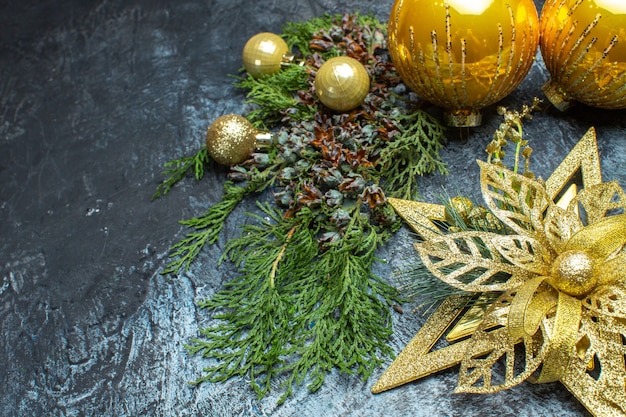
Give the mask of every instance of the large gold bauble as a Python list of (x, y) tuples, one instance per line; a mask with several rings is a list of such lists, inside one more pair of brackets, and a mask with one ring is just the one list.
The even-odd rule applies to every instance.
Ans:
[(396, 0), (392, 8), (388, 26), (388, 47), (393, 61), (403, 81), (424, 99), (446, 109), (448, 124), (455, 126), (475, 126), (480, 124), (480, 109), (502, 99), (518, 86), (527, 74), (534, 60), (539, 39), (539, 20), (533, 0)]
[(246, 70), (252, 77), (257, 78), (273, 74), (279, 71), (284, 57), (289, 51), (288, 46), (284, 40), (279, 36), (275, 34), (267, 32), (263, 32), (253, 36), (247, 42), (244, 47), (242, 57), (244, 66)]
[(362, 104), (370, 89), (370, 80), (369, 75), (363, 65), (358, 61), (352, 58), (346, 56), (332, 57), (324, 63), (319, 69), (315, 77), (314, 86), (318, 97), (323, 104), (332, 109), (341, 112), (352, 110)]
[(221, 164), (226, 165), (236, 165), (246, 160), (255, 149), (258, 131), (254, 127), (248, 120), (241, 116), (233, 114), (229, 114), (217, 118), (207, 130), (206, 139), (207, 150), (212, 159)]
[(543, 8), (540, 26), (541, 38), (540, 45), (545, 64), (551, 76), (551, 80), (544, 86), (544, 91), (549, 100), (559, 109), (564, 110), (574, 101), (601, 108), (612, 109), (626, 108), (626, 0), (546, 0)]

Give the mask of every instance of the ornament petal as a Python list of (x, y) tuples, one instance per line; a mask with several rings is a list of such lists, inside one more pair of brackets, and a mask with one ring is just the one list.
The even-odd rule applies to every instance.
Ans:
[(623, 190), (617, 182), (613, 181), (611, 182), (598, 184), (593, 186), (583, 188), (569, 205), (568, 212), (578, 212), (579, 206), (583, 209), (587, 224), (592, 224), (597, 222), (608, 216), (613, 211), (622, 210), (626, 210), (626, 195)]
[[(504, 291), (516, 287), (535, 274), (524, 268), (514, 264), (501, 254), (502, 246), (502, 236), (485, 232), (468, 231), (439, 236), (415, 245), (423, 264), (438, 278), (452, 286), (470, 292)], [(526, 238), (517, 235), (518, 240)]]
[(615, 285), (608, 285), (602, 286), (588, 296), (583, 301), (583, 305), (586, 309), (590, 310), (592, 314), (600, 316), (613, 317), (622, 319), (626, 319), (626, 287), (624, 283), (620, 283)]
[(510, 263), (523, 269), (530, 272), (541, 275), (548, 275), (550, 268), (551, 255), (545, 247), (535, 239), (527, 236), (513, 235), (495, 235), (492, 240), (496, 250)]
[(626, 364), (625, 360), (626, 350), (626, 322), (622, 319), (600, 314), (591, 310), (585, 310), (581, 322), (581, 338), (577, 345), (577, 354), (573, 354), (566, 373), (560, 380), (572, 394), (595, 416), (622, 416), (626, 414), (626, 377), (624, 371)]
[(546, 191), (544, 184), (537, 180), (530, 179), (499, 166), (478, 161), (481, 171), (481, 186), (483, 196), (488, 207), (494, 215), (518, 234), (533, 237), (541, 242), (545, 241), (543, 222), (544, 214), (549, 206), (553, 204)]
[(552, 205), (548, 208), (544, 223), (544, 233), (551, 248), (555, 253), (562, 253), (565, 247), (570, 238), (584, 227), (577, 210), (566, 210), (556, 205)]
[[(488, 311), (483, 322), (474, 333), (461, 364), (457, 388), (454, 392), (479, 393), (492, 393), (504, 390), (514, 386), (529, 378), (540, 367), (547, 352), (546, 346), (543, 342), (544, 325), (541, 326), (541, 331), (531, 336), (524, 336), (521, 341), (513, 340), (507, 332), (489, 331), (495, 324), (502, 322), (503, 316), (507, 313), (516, 291), (509, 291), (501, 296)], [(498, 363), (505, 367), (504, 375), (498, 370), (493, 369)], [(488, 353), (484, 354), (487, 349)]]

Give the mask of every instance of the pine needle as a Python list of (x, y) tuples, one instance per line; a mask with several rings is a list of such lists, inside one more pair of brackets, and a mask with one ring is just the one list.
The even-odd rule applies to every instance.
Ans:
[(417, 185), (418, 177), (438, 171), (442, 174), (448, 174), (447, 166), (440, 160), (439, 151), (444, 147), (445, 137), (443, 127), (437, 120), (423, 110), (418, 110), (413, 113), (396, 115), (393, 120), (400, 132), (392, 138), (381, 151), (382, 176), (386, 178), (385, 183), (389, 196), (405, 199), (417, 199)]
[(222, 322), (202, 331), (202, 338), (194, 339), (187, 347), (190, 352), (220, 359), (217, 364), (205, 369), (205, 375), (196, 382), (225, 380), (235, 375), (250, 375), (252, 388), (262, 397), (270, 388), (270, 381), (279, 374), (287, 375), (280, 404), (291, 394), (294, 386), (308, 380), (311, 392), (320, 388), (328, 371), (335, 367), (346, 373), (356, 373), (366, 378), (393, 352), (386, 342), (392, 331), (389, 306), (397, 297), (396, 290), (371, 273), (375, 250), (382, 242), (380, 233), (372, 228), (366, 218), (355, 211), (347, 238), (332, 244), (322, 253), (316, 240), (315, 213), (304, 209), (296, 218), (285, 218), (269, 207), (260, 205), (263, 214), (270, 219), (257, 224), (246, 225), (242, 237), (229, 241), (226, 251), (228, 258), (239, 265), (241, 274), (211, 299), (199, 304), (203, 308), (215, 310), (214, 318)]
[(156, 191), (152, 197), (153, 200), (161, 197), (167, 194), (173, 186), (185, 178), (188, 174), (193, 173), (196, 180), (201, 180), (204, 174), (205, 169), (210, 166), (211, 162), (212, 162), (208, 154), (206, 147), (203, 147), (191, 157), (182, 157), (166, 163), (164, 167), (173, 167), (162, 172), (167, 178), (158, 186)]
[(208, 208), (205, 213), (197, 217), (181, 221), (179, 223), (195, 230), (170, 248), (170, 256), (174, 259), (163, 269), (162, 274), (177, 273), (182, 269), (188, 270), (192, 262), (198, 255), (206, 244), (215, 243), (228, 217), (245, 196), (253, 192), (262, 192), (274, 179), (269, 179), (264, 175), (260, 173), (244, 186), (238, 186), (230, 181), (224, 183), (224, 193), (220, 202)]

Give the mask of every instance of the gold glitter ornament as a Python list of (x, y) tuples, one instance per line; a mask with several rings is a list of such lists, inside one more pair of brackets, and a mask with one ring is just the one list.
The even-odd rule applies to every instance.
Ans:
[(370, 77), (363, 65), (358, 61), (352, 58), (344, 56), (329, 58), (319, 69), (315, 77), (314, 85), (318, 98), (323, 104), (331, 109), (341, 112), (345, 112), (354, 109), (362, 104), (370, 89)]
[[(526, 380), (538, 383), (560, 381), (594, 416), (624, 416), (626, 412), (626, 195), (617, 182), (602, 183), (595, 132), (591, 128), (545, 182), (525, 177), (498, 165), (480, 162), (482, 194), (490, 211), (501, 223), (500, 233), (478, 230), (447, 231), (433, 222), (445, 219), (445, 207), (430, 204), (394, 199), (388, 201), (399, 214), (425, 241), (415, 245), (421, 259), (430, 272), (445, 283), (474, 295), (496, 297), (485, 306), (480, 321), (473, 312), (469, 320), (477, 322), (468, 332), (469, 337), (437, 349), (432, 349), (455, 328), (455, 322), (467, 323), (464, 313), (469, 299), (465, 296), (452, 296), (445, 300), (371, 389), (376, 394), (461, 363), (456, 392), (493, 393), (510, 388)], [(562, 192), (578, 188), (575, 177), (582, 177), (582, 189), (572, 194)]]
[(212, 159), (221, 164), (226, 165), (236, 165), (241, 163), (246, 160), (255, 149), (265, 146), (272, 141), (271, 135), (259, 131), (245, 118), (241, 116), (233, 114), (227, 114), (216, 119), (207, 130), (206, 139), (206, 144), (207, 150)]
[(513, 0), (505, 1), (483, 0), (453, 0), (443, 1), (421, 0), (396, 0), (392, 8), (388, 26), (388, 49), (400, 76), (407, 85), (424, 99), (444, 108), (446, 112), (446, 122), (452, 126), (479, 126), (481, 121), (480, 109), (498, 101), (513, 91), (522, 81), (532, 65), (539, 40), (539, 22), (536, 8), (532, 0)]
[(570, 250), (562, 253), (556, 258), (552, 266), (550, 284), (557, 289), (575, 297), (579, 297), (588, 293), (596, 287), (598, 280), (593, 268), (594, 260), (585, 250)]
[(283, 64), (293, 59), (293, 57), (289, 52), (288, 46), (284, 40), (279, 36), (275, 34), (267, 32), (262, 32), (251, 37), (244, 46), (242, 57), (244, 66), (247, 72), (254, 78), (258, 78), (278, 72)]
[(560, 110), (565, 110), (576, 101), (592, 106), (609, 109), (619, 109), (626, 108), (626, 32), (626, 2), (622, 0), (546, 0), (542, 10), (540, 26), (541, 39), (540, 43), (542, 56), (551, 78), (543, 88), (547, 98)]

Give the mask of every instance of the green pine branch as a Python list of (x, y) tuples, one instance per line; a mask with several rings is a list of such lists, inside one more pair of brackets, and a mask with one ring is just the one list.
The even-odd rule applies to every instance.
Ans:
[(313, 106), (301, 103), (295, 94), (301, 90), (307, 90), (311, 87), (308, 85), (309, 75), (306, 68), (295, 63), (274, 74), (259, 79), (249, 76), (238, 78), (234, 85), (240, 88), (248, 90), (246, 103), (254, 105), (253, 109), (246, 116), (255, 127), (265, 129), (279, 121), (284, 117), (283, 112), (290, 108), (290, 116), (294, 121), (311, 119), (316, 110)]
[(392, 120), (397, 127), (399, 133), (394, 136), (392, 140), (388, 141), (381, 152), (381, 175), (385, 180), (385, 184), (388, 196), (406, 199), (417, 199), (417, 185), (418, 177), (437, 171), (442, 174), (447, 175), (448, 171), (446, 164), (442, 161), (439, 152), (444, 146), (446, 140), (443, 126), (432, 116), (421, 110), (412, 113), (396, 115)]
[[(205, 370), (205, 375), (195, 382), (212, 381), (222, 381), (236, 375), (246, 375), (250, 377), (252, 386), (260, 397), (269, 390), (272, 377), (281, 371), (282, 353), (287, 343), (293, 336), (292, 321), (295, 307), (289, 298), (283, 293), (285, 284), (291, 277), (284, 272), (288, 270), (301, 276), (306, 273), (317, 252), (317, 244), (312, 238), (312, 232), (309, 228), (313, 216), (302, 214), (296, 219), (285, 219), (277, 212), (266, 206), (258, 206), (272, 220), (268, 221), (254, 215), (261, 222), (257, 225), (245, 225), (242, 237), (229, 241), (225, 253), (233, 262), (240, 264), (240, 274), (209, 300), (198, 304), (203, 308), (217, 310), (215, 317), (221, 324), (201, 330), (202, 338), (193, 340), (187, 347), (190, 353), (201, 353), (207, 357), (217, 358), (219, 363)], [(293, 241), (297, 241), (299, 245), (289, 245)]]
[(194, 230), (181, 240), (170, 248), (170, 257), (174, 259), (163, 269), (162, 274), (177, 273), (182, 269), (188, 270), (192, 262), (207, 243), (211, 244), (216, 241), (224, 225), (227, 218), (246, 195), (256, 192), (261, 192), (274, 181), (274, 177), (268, 175), (268, 171), (254, 173), (251, 179), (244, 186), (239, 186), (230, 181), (225, 182), (223, 195), (220, 202), (208, 208), (206, 212), (197, 217), (178, 222)]
[(211, 159), (208, 154), (206, 147), (202, 146), (192, 157), (183, 157), (170, 161), (165, 164), (166, 169), (163, 173), (167, 178), (160, 183), (152, 197), (153, 200), (161, 197), (167, 194), (173, 186), (185, 178), (188, 174), (193, 173), (196, 180), (201, 180), (207, 167), (211, 165)]
[[(246, 116), (258, 128), (281, 126), (275, 145), (266, 153), (256, 153), (248, 161), (231, 169), (231, 178), (247, 180), (243, 185), (225, 184), (222, 200), (198, 217), (180, 222), (192, 229), (185, 238), (171, 248), (172, 261), (162, 273), (187, 270), (205, 245), (216, 241), (226, 219), (245, 196), (274, 187), (277, 209), (261, 204), (254, 223), (245, 225), (239, 238), (228, 240), (222, 259), (234, 262), (240, 274), (199, 307), (212, 311), (214, 321), (186, 346), (189, 351), (212, 359), (197, 383), (223, 381), (235, 376), (246, 376), (260, 398), (269, 391), (271, 381), (283, 376), (281, 404), (297, 386), (306, 383), (310, 391), (317, 391), (332, 368), (366, 378), (393, 352), (386, 342), (392, 333), (389, 304), (398, 301), (396, 290), (372, 273), (376, 251), (398, 228), (400, 223), (385, 199), (385, 194), (405, 197), (416, 194), (416, 175), (446, 170), (438, 154), (444, 142), (442, 126), (424, 112), (398, 116), (397, 97), (391, 90), (397, 82), (391, 62), (382, 54), (373, 55), (374, 50), (384, 48), (384, 25), (373, 16), (337, 15), (287, 25), (284, 36), (289, 45), (300, 50), (313, 68), (324, 58), (345, 53), (345, 45), (360, 42), (361, 59), (372, 61), (371, 70), (377, 85), (361, 108), (346, 114), (331, 114), (317, 106), (309, 67), (291, 65), (274, 75), (257, 79), (248, 76), (237, 79), (236, 86), (247, 90), (247, 101), (254, 109)], [(199, 152), (195, 157), (172, 161), (168, 176), (155, 195), (163, 195), (190, 172), (201, 179), (208, 157)]]
[(386, 343), (392, 332), (389, 305), (397, 297), (396, 290), (370, 272), (376, 260), (374, 252), (387, 238), (370, 226), (367, 219), (356, 213), (346, 235), (338, 242), (333, 243), (318, 259), (312, 268), (316, 286), (312, 292), (318, 297), (310, 297), (307, 292), (301, 292), (298, 305), (304, 306), (302, 321), (303, 335), (298, 337), (301, 342), (293, 345), (289, 353), (299, 355), (298, 360), (286, 367), (292, 373), (285, 384), (286, 391), (284, 397), (290, 395), (293, 383), (301, 384), (306, 376), (310, 377), (309, 390), (314, 391), (320, 388), (328, 371), (335, 367), (346, 373), (359, 374), (365, 379), (383, 362), (383, 357), (390, 356), (394, 353)]
[(265, 206), (259, 206), (269, 221), (257, 216), (258, 224), (244, 226), (242, 237), (229, 241), (226, 251), (228, 258), (240, 266), (240, 274), (221, 291), (199, 306), (216, 311), (214, 317), (219, 323), (201, 331), (202, 337), (193, 340), (186, 348), (191, 352), (217, 359), (217, 363), (205, 369), (205, 375), (195, 382), (223, 381), (237, 375), (249, 375), (254, 390), (262, 397), (270, 388), (270, 382), (276, 375), (286, 374), (280, 404), (291, 394), (294, 386), (309, 381), (308, 387), (312, 392), (320, 388), (328, 371), (336, 367), (344, 372), (360, 374), (365, 378), (393, 351), (386, 343), (392, 331), (388, 305), (396, 298), (396, 290), (371, 273), (371, 268), (376, 259), (373, 253), (389, 235), (371, 226), (367, 218), (355, 208), (350, 226), (342, 238), (321, 251), (317, 240), (316, 213), (304, 209), (294, 218), (285, 218), (277, 211)]

